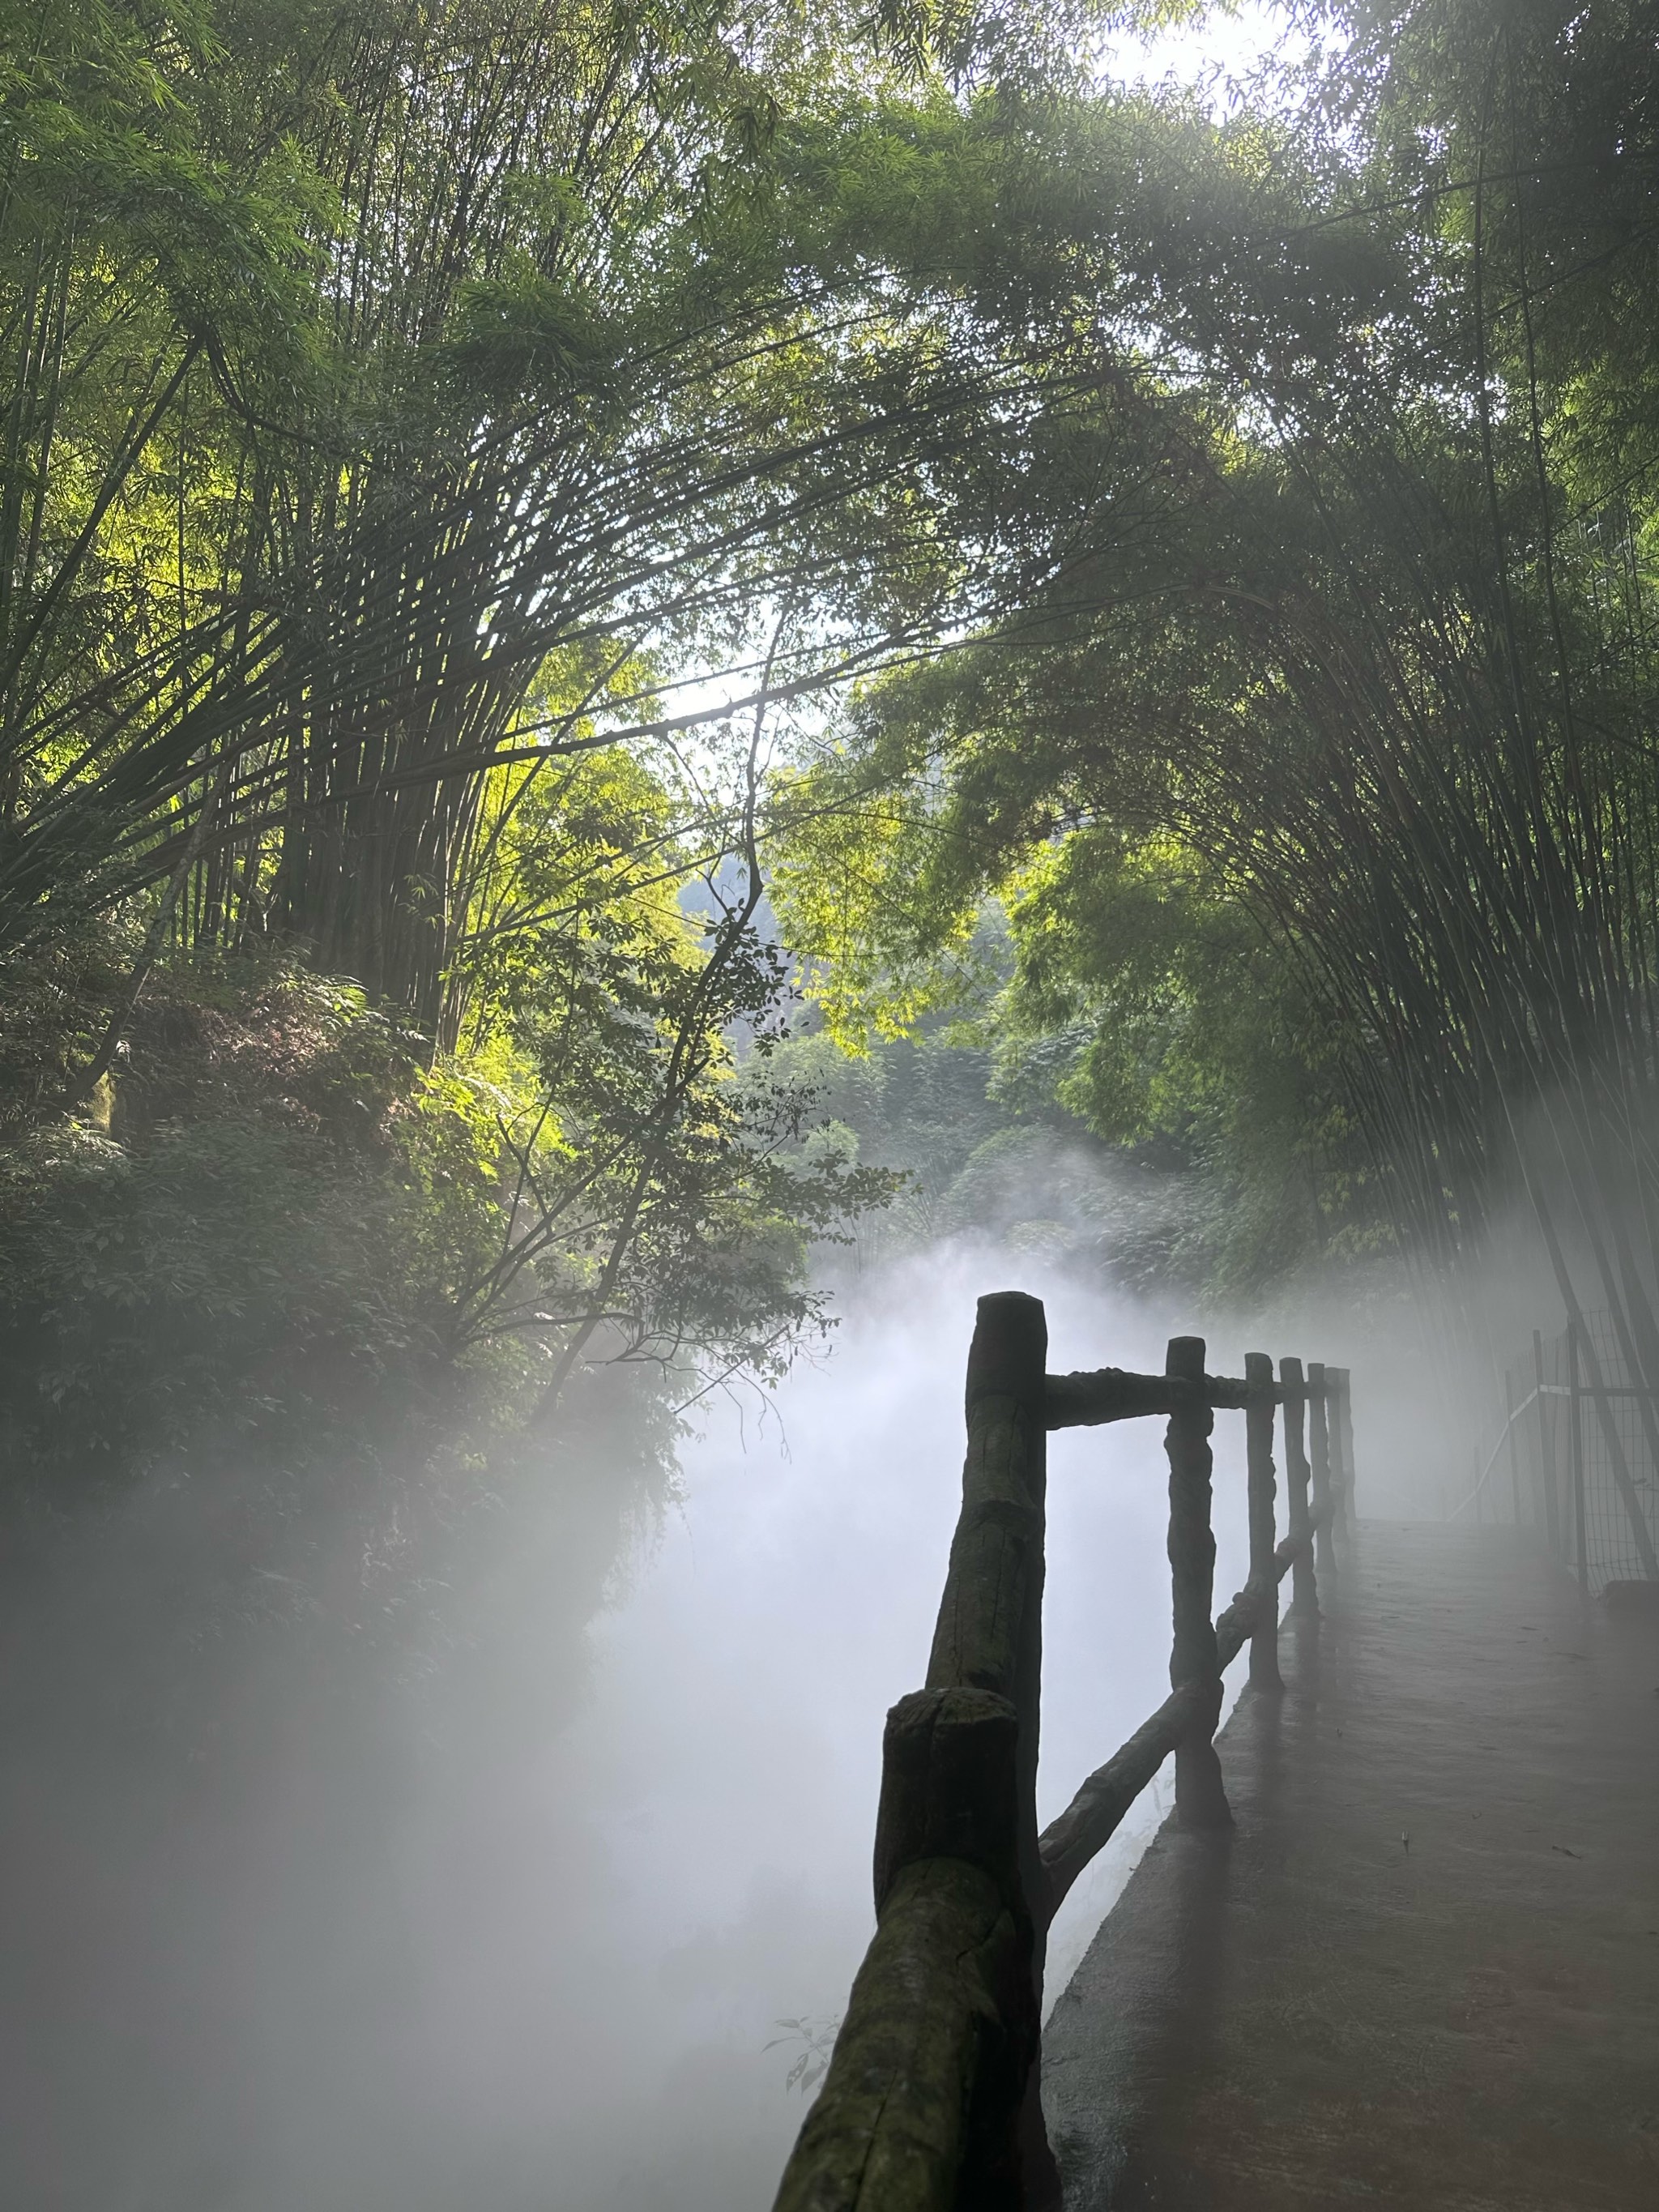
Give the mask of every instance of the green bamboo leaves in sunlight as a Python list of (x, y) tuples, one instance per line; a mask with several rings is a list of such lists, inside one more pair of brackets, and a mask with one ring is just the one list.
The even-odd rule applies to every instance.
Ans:
[[(414, 1045), (404, 1104), (453, 1115), (490, 1184), (477, 1247), (447, 1268), (437, 1339), (459, 1352), (539, 1330), (551, 1380), (605, 1328), (623, 1346), (760, 1347), (803, 1322), (802, 1243), (877, 1194), (847, 1162), (804, 1170), (807, 1105), (757, 1075), (796, 979), (768, 933), (767, 888), (832, 1030), (853, 1049), (969, 1008), (1008, 1098), (1184, 1164), (1252, 1228), (1212, 1254), (1216, 1279), (1259, 1285), (1316, 1255), (1399, 1250), (1455, 1279), (1516, 1204), (1528, 1211), (1565, 1302), (1608, 1304), (1659, 1375), (1652, 1238), (1655, 933), (1652, 59), (1632, 19), (1455, 5), (1331, 11), (1307, 58), (1218, 119), (1196, 95), (1114, 87), (1100, 41), (1135, 12), (1018, 6), (799, 10), (229, 0), (158, 12), (106, 2), (5, 16), (0, 331), (11, 390), (0, 499), (0, 947), (33, 1060), (5, 1107), (19, 1128), (106, 1103), (156, 977), (258, 970), (342, 976)], [(692, 1314), (700, 1266), (731, 1326)]]

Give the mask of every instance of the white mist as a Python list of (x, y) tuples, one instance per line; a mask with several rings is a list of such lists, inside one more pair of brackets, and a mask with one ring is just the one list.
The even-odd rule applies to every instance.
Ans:
[[(719, 1408), (684, 1459), (684, 1502), (624, 1601), (597, 1631), (590, 1705), (560, 1750), (607, 1871), (605, 1904), (585, 1924), (577, 1972), (594, 1978), (590, 2005), (571, 1980), (570, 2051), (559, 2071), (590, 2085), (566, 2112), (569, 2212), (612, 2205), (635, 2212), (763, 2212), (805, 2106), (783, 2087), (797, 2044), (765, 2051), (782, 2018), (822, 2023), (838, 2012), (872, 1929), (869, 1869), (885, 1709), (921, 1682), (960, 1493), (963, 1375), (977, 1294), (995, 1287), (1034, 1290), (1048, 1306), (1051, 1367), (1162, 1367), (1167, 1322), (1006, 1255), (963, 1253), (911, 1261), (864, 1287), (824, 1364), (795, 1371), (764, 1424)], [(1046, 1820), (1167, 1693), (1170, 1624), (1162, 1423), (1148, 1421), (1051, 1438), (1041, 1817)], [(1071, 1898), (1053, 1932), (1050, 1994), (1058, 1990), (1158, 1822), (1161, 1798), (1152, 1792)], [(1242, 1423), (1220, 1417), (1217, 1455), (1218, 1607), (1243, 1580), (1245, 1548)], [(640, 2095), (621, 2136), (597, 2080), (608, 2064), (626, 2071)], [(614, 2041), (605, 2062), (592, 2023), (603, 2018)]]

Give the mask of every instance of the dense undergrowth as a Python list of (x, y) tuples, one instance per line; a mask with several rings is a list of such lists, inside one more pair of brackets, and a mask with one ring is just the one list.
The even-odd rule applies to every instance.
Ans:
[[(15, 1127), (0, 1158), (8, 1415), (32, 1455), (67, 1466), (138, 1466), (198, 1435), (282, 1430), (289, 1449), (337, 1449), (340, 1433), (392, 1387), (432, 1403), (449, 1395), (440, 1332), (459, 1273), (482, 1261), (489, 1209), (487, 1185), (465, 1121), (434, 1094), (416, 1038), (368, 1007), (360, 989), (292, 969), (224, 962), (210, 971), (164, 971), (141, 1002), (117, 1061), (86, 1112)], [(65, 990), (63, 1012), (96, 1019)]]

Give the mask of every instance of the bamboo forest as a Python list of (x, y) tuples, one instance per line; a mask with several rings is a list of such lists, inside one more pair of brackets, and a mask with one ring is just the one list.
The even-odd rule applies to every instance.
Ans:
[[(4, 1451), (5, 2205), (33, 2212), (763, 2212), (850, 2092), (883, 1712), (921, 1680), (957, 1502), (961, 1389), (977, 1296), (1042, 1296), (1054, 1366), (1246, 1382), (1216, 1390), (1215, 1576), (1247, 1573), (1223, 1430), (1261, 1391), (1326, 1451), (1297, 1505), (1297, 1428), (1273, 1448), (1340, 1652), (1370, 1632), (1343, 1627), (1371, 1521), (1504, 1545), (1596, 1622), (1659, 1572), (1659, 11), (1631, 0), (4, 0), (0, 364), (0, 1437)], [(928, 2179), (862, 2149), (777, 2198), (803, 2212), (1004, 2212), (1060, 2205), (1516, 2207), (1522, 2185), (1351, 2177), (1288, 2195), (1079, 2148), (1066, 2045), (1045, 2063), (1042, 2147), (1030, 2023), (973, 2061)], [(1168, 1692), (1162, 1485), (1176, 1513), (1190, 1399), (1165, 1381), (1169, 1465), (1126, 1423), (1085, 1507), (1054, 1445), (1045, 1757), (1085, 1771)], [(1158, 1794), (1048, 1936), (1048, 1999), (1153, 1881)], [(1579, 2125), (1626, 2164), (1537, 2168), (1540, 2212), (1613, 2212), (1652, 2203), (1652, 2112)], [(1255, 1631), (1274, 1541), (1271, 1417), (1251, 1444)], [(987, 2113), (1030, 2067), (1020, 2148), (992, 2154)], [(1389, 1850), (1424, 1862), (1430, 1815), (1386, 1813)]]

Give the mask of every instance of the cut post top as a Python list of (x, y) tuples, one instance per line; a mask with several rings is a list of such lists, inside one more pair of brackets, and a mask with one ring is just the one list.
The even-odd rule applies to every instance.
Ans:
[(1178, 1336), (1168, 1340), (1165, 1373), (1168, 1377), (1182, 1379), (1195, 1384), (1202, 1383), (1205, 1378), (1206, 1340), (1197, 1336)]
[(1042, 1420), (1046, 1397), (1046, 1364), (1048, 1336), (1045, 1311), (1041, 1299), (1020, 1291), (1003, 1291), (984, 1295), (978, 1299), (976, 1323), (968, 1359), (965, 1395), (967, 1413), (970, 1419), (976, 1403), (988, 1396), (1007, 1396)]

